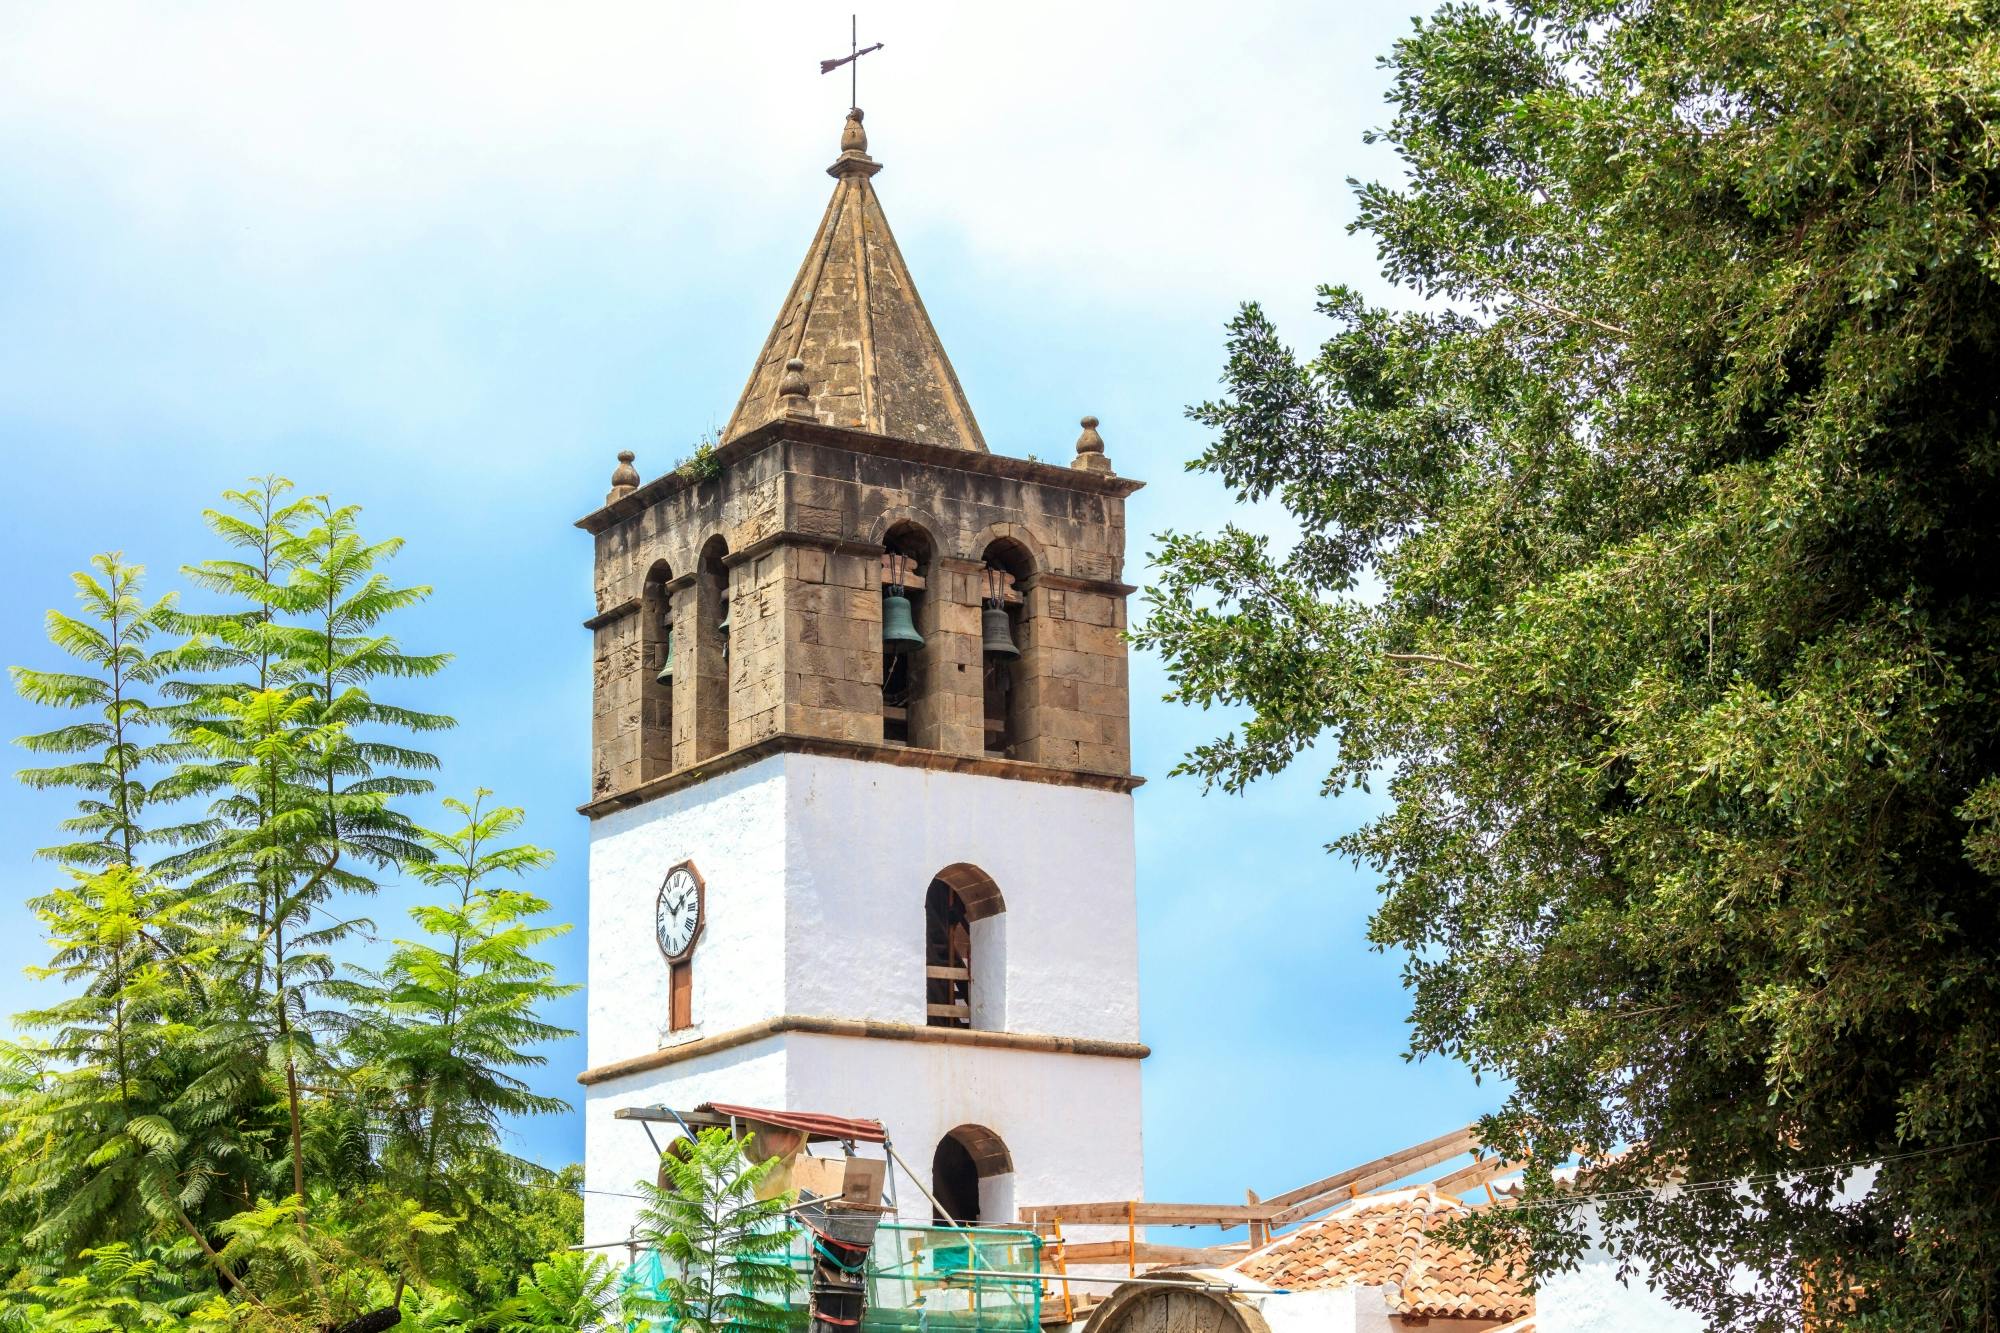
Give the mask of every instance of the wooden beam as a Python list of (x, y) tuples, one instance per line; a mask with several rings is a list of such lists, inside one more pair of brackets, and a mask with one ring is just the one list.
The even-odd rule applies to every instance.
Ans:
[[(900, 584), (907, 590), (922, 590), (927, 586), (916, 562), (905, 559), (900, 575)], [(898, 572), (892, 563), (895, 558), (893, 553), (885, 552), (881, 558), (881, 571), (880, 575), (883, 586), (892, 586), (898, 582)]]
[(1479, 1144), (1476, 1128), (1468, 1126), (1267, 1199), (1264, 1205), (1274, 1211), (1270, 1221), (1280, 1226), (1295, 1222), (1347, 1198), (1393, 1182), (1458, 1155), (1475, 1150)]
[(1097, 1202), (1085, 1203), (1040, 1205), (1020, 1209), (1024, 1219), (1031, 1222), (1059, 1220), (1063, 1225), (1125, 1223), (1130, 1219), (1140, 1225), (1203, 1225), (1229, 1227), (1270, 1220), (1271, 1210), (1268, 1205), (1232, 1205), (1140, 1202)]
[(969, 1022), (970, 1014), (969, 1006), (964, 1003), (927, 1003), (928, 1016), (961, 1019)]
[(1510, 1161), (1493, 1155), (1428, 1182), (1437, 1192), (1455, 1195), (1484, 1184), (1494, 1178), (1522, 1168), (1526, 1165), (1525, 1159)]
[(960, 966), (926, 965), (926, 975), (928, 979), (939, 980), (970, 980), (970, 967)]
[(1242, 1251), (1214, 1248), (1168, 1246), (1142, 1243), (1128, 1249), (1127, 1241), (1119, 1240), (1067, 1244), (1065, 1257), (1068, 1264), (1199, 1264), (1222, 1265), (1232, 1263), (1242, 1257)]

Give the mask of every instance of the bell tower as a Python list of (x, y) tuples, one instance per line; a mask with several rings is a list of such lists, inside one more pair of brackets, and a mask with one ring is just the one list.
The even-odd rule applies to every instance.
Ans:
[[(652, 1145), (619, 1109), (719, 1102), (877, 1118), (936, 1207), (963, 1221), (1005, 1222), (1033, 1203), (1141, 1197), (1143, 1185), (1133, 818), (1123, 571), (1126, 498), (1141, 484), (1115, 475), (1090, 416), (1067, 467), (990, 452), (882, 212), (859, 110), (844, 125), (831, 200), (717, 449), (646, 482), (623, 453), (605, 505), (578, 522), (595, 539), (594, 692), (590, 865), (586, 1170), (586, 1240), (623, 1241), (638, 1204), (615, 1193), (655, 1174)], [(930, 1221), (934, 1205), (906, 1181), (897, 1196), (905, 1217)]]

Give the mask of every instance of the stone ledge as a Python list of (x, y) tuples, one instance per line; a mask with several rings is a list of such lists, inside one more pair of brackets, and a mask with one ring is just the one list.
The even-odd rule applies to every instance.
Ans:
[[(1056, 488), (1125, 497), (1141, 488), (1145, 483), (1116, 475), (1079, 471), (1066, 465), (1036, 462), (990, 453), (977, 453), (958, 447), (921, 443), (810, 422), (775, 420), (720, 445), (712, 455), (715, 469), (727, 468), (773, 444), (794, 440), (855, 453), (913, 461), (941, 468), (1006, 477)], [(677, 470), (662, 475), (577, 520), (575, 526), (593, 533), (602, 532), (673, 494), (700, 485), (705, 479)]]
[(641, 609), (641, 598), (630, 597), (614, 605), (582, 622), (583, 629), (595, 630), (636, 612)]
[(1150, 1055), (1150, 1048), (1139, 1042), (989, 1030), (919, 1026), (903, 1023), (796, 1015), (781, 1016), (584, 1070), (576, 1076), (580, 1085), (591, 1086), (790, 1033), (874, 1040), (897, 1040), (981, 1048), (1142, 1060)]
[(680, 790), (779, 753), (803, 753), (943, 771), (958, 772), (1106, 791), (1131, 792), (1146, 781), (1143, 777), (1050, 766), (1025, 761), (961, 755), (884, 743), (846, 740), (789, 733), (781, 733), (698, 762), (683, 770), (658, 777), (578, 806), (578, 812), (594, 819)]

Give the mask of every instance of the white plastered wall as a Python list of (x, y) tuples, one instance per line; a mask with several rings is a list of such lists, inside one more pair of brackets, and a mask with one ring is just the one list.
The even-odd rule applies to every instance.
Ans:
[[(746, 1046), (592, 1086), (585, 1092), (584, 1109), (586, 1179), (584, 1243), (594, 1245), (622, 1242), (630, 1235), (641, 1206), (636, 1181), (656, 1182), (658, 1166), (652, 1139), (641, 1122), (614, 1119), (617, 1108), (664, 1104), (682, 1110), (713, 1099), (750, 1105), (780, 1105), (785, 1097), (785, 1063), (783, 1047), (775, 1041)], [(661, 1145), (680, 1134), (677, 1126), (653, 1124), (651, 1132)], [(624, 1252), (606, 1251), (616, 1265), (624, 1263)]]
[[(994, 1132), (1007, 1147), (1015, 1169), (1010, 1178), (982, 1180), (982, 1221), (1011, 1220), (1012, 1209), (1039, 1204), (1140, 1198), (1144, 1187), (1140, 1061), (1132, 1059), (792, 1034), (787, 1073), (792, 1105), (881, 1119), (898, 1154), (928, 1189), (932, 1155), (940, 1139), (961, 1125), (978, 1124)], [(902, 1217), (928, 1222), (931, 1207), (905, 1183), (897, 1196)]]
[[(957, 862), (975, 865), (996, 883), (1005, 902), (1004, 917), (976, 923), (973, 938), (975, 1024), (989, 1026), (1001, 1016), (1008, 1031), (1136, 1041), (1139, 1035), (1133, 814), (1129, 794), (816, 756), (787, 755), (787, 999), (790, 1012), (924, 1024), (924, 897), (934, 875)], [(1003, 969), (1002, 995), (992, 994), (994, 966)]]
[[(782, 758), (774, 757), (595, 821), (591, 829), (586, 1049), (593, 1068), (785, 1013), (782, 943), (785, 913), (786, 787)], [(706, 884), (704, 925), (693, 954), (692, 1029), (668, 1031), (669, 972), (654, 933), (657, 894), (669, 868), (692, 858)]]
[[(588, 1063), (596, 1067), (786, 1014), (924, 1024), (924, 894), (937, 871), (962, 862), (979, 867), (999, 886), (1006, 910), (974, 924), (974, 1025), (1125, 1042), (1139, 1040), (1133, 816), (1129, 794), (822, 757), (781, 754), (594, 822), (591, 836)], [(938, 1139), (960, 1124), (985, 1124), (1005, 1141), (1017, 1171), (982, 1182), (982, 1210), (991, 1221), (1029, 1204), (1143, 1196), (1140, 1067), (1138, 1060), (792, 1033), (594, 1086), (586, 1092), (586, 1187), (613, 1192), (585, 1196), (588, 1242), (623, 1240), (638, 1203), (617, 1196), (655, 1170), (644, 1130), (611, 1117), (615, 1107), (663, 1103), (684, 1109), (710, 1099), (880, 1118), (911, 1168), (926, 1174)], [(707, 882), (705, 926), (694, 955), (693, 1028), (667, 1032), (668, 973), (653, 934), (654, 901), (667, 869), (692, 858)], [(904, 1217), (928, 1220), (929, 1206), (906, 1184), (899, 1197)]]

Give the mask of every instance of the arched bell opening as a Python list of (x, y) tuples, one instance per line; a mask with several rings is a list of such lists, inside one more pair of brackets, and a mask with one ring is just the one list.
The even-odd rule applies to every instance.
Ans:
[(1029, 628), (1022, 586), (1034, 571), (1031, 556), (1020, 542), (1005, 537), (990, 544), (982, 555), (981, 616), (985, 751), (994, 756), (1015, 757), (1028, 737), (1029, 706), (1024, 663)]
[(975, 866), (959, 863), (941, 870), (928, 885), (925, 902), (925, 977), (926, 1023), (930, 1026), (999, 1030), (1005, 1027), (1005, 981), (1006, 975), (1004, 899), (993, 879)]
[(694, 657), (695, 758), (706, 759), (727, 750), (729, 742), (729, 695), (730, 571), (726, 563), (729, 548), (721, 536), (714, 536), (702, 548), (695, 591), (697, 606)]
[(928, 587), (934, 575), (933, 544), (927, 532), (913, 523), (900, 522), (885, 535), (882, 562), (882, 738), (887, 742), (936, 748), (937, 721), (931, 694), (934, 672), (925, 646), (936, 634), (936, 609)]
[(932, 1192), (934, 1221), (967, 1225), (1006, 1223), (1013, 1218), (1012, 1176), (1015, 1169), (1005, 1143), (993, 1130), (979, 1124), (962, 1124), (941, 1138), (932, 1157)]
[(641, 597), (640, 658), (642, 671), (640, 773), (642, 780), (665, 775), (673, 769), (673, 678), (677, 665), (674, 652), (671, 597), (667, 590), (673, 575), (665, 560), (655, 561), (645, 580)]

